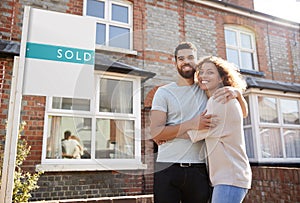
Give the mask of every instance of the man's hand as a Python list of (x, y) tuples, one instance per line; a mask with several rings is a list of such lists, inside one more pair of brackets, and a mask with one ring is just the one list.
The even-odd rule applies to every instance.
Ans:
[(213, 98), (218, 102), (223, 103), (223, 104), (228, 102), (229, 100), (237, 98), (241, 94), (238, 89), (235, 88), (230, 86), (227, 86), (220, 88), (213, 94)]
[(231, 100), (236, 98), (239, 102), (242, 109), (244, 119), (245, 118), (248, 116), (248, 105), (245, 99), (240, 91), (236, 88), (229, 86), (224, 86), (226, 87), (219, 88), (213, 95), (213, 97), (216, 101), (224, 104)]

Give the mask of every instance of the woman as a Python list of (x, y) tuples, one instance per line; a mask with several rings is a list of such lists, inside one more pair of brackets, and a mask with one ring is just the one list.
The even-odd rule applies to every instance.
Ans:
[(241, 203), (251, 186), (251, 170), (246, 152), (243, 129), (243, 114), (239, 103), (235, 98), (224, 104), (215, 101), (213, 97), (214, 92), (219, 88), (225, 86), (231, 86), (239, 89), (243, 92), (246, 88), (246, 85), (233, 65), (218, 57), (211, 56), (206, 58), (205, 58), (197, 64), (197, 75), (200, 88), (205, 91), (209, 99), (207, 105), (207, 114), (216, 114), (219, 121), (217, 127), (208, 130), (194, 131), (196, 130), (188, 131), (188, 133), (191, 139), (194, 142), (205, 139), (207, 151), (210, 180), (213, 187), (212, 203)]

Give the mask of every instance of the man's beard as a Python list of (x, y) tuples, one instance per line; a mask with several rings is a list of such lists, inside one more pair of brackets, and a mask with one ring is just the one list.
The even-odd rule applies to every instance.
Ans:
[(177, 68), (178, 70), (178, 72), (181, 76), (182, 77), (186, 79), (194, 78), (195, 71), (192, 67), (192, 70), (188, 71), (182, 71), (182, 68)]

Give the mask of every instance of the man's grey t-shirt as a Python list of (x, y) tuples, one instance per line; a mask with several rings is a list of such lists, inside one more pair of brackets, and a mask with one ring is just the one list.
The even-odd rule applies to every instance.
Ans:
[[(174, 125), (179, 124), (191, 119), (197, 115), (201, 114), (205, 109), (207, 101), (207, 97), (204, 91), (199, 88), (197, 84), (194, 84), (190, 86), (179, 86), (174, 82), (159, 88), (156, 92), (154, 97), (151, 110), (155, 110), (162, 111), (167, 113), (167, 118), (166, 125)], [(198, 163), (205, 162), (204, 160), (200, 160), (200, 157), (205, 158), (204, 151), (204, 140), (196, 143), (192, 143), (190, 139), (176, 138), (158, 146), (158, 152), (157, 161), (160, 162), (183, 163)], [(199, 154), (200, 150), (204, 154)]]

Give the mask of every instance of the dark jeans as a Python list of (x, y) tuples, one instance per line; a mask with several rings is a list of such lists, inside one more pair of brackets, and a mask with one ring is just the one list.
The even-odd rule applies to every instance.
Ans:
[(211, 196), (212, 189), (209, 184), (209, 179), (205, 164), (194, 165), (187, 167), (182, 167), (178, 164), (162, 163), (156, 163), (156, 172), (154, 175), (154, 202), (157, 203), (207, 203)]

